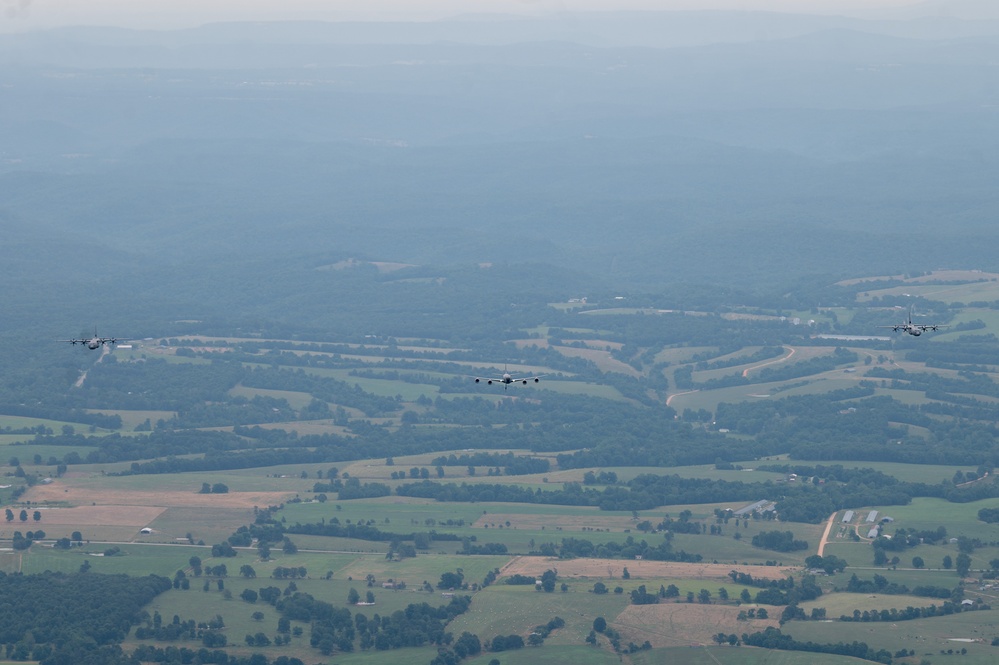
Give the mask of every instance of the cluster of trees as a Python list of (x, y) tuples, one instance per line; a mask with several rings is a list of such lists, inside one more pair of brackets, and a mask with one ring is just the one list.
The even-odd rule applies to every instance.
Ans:
[(631, 603), (636, 605), (655, 604), (659, 603), (659, 595), (654, 593), (649, 593), (645, 585), (641, 585), (630, 593)]
[[(732, 570), (729, 574), (734, 583), (755, 587), (760, 589), (754, 597), (748, 589), (743, 589), (739, 599), (744, 603), (754, 602), (758, 604), (775, 605), (795, 605), (800, 602), (814, 599), (822, 595), (821, 587), (817, 584), (813, 575), (804, 575), (800, 582), (796, 584), (794, 578), (789, 576), (784, 578), (777, 579), (755, 578), (750, 574)], [(727, 592), (719, 596), (726, 600)]]
[(426, 603), (410, 604), (405, 609), (393, 612), (389, 615), (368, 617), (360, 613), (352, 615), (349, 610), (336, 608), (307, 594), (297, 592), (279, 600), (275, 605), (283, 617), (293, 620), (311, 622), (310, 644), (319, 649), (325, 656), (337, 651), (353, 651), (355, 639), (360, 649), (386, 650), (431, 644), (444, 645), (450, 642), (452, 638), (445, 630), (447, 624), (457, 616), (468, 610), (472, 599), (467, 596), (454, 596), (446, 606), (433, 607)]
[(959, 587), (952, 589), (930, 585), (921, 585), (910, 589), (907, 585), (891, 582), (884, 576), (875, 573), (872, 580), (861, 580), (854, 572), (844, 589), (849, 592), (859, 593), (908, 594), (925, 597), (952, 599), (956, 601), (963, 597), (963, 590)]
[(551, 467), (549, 459), (526, 456), (518, 456), (511, 452), (505, 453), (478, 452), (470, 454), (439, 456), (430, 463), (437, 466), (475, 466), (502, 467), (507, 475), (520, 475), (542, 473), (547, 473)]
[(875, 649), (863, 642), (824, 644), (809, 641), (801, 642), (781, 633), (777, 628), (769, 627), (763, 631), (751, 634), (743, 634), (741, 640), (743, 644), (768, 649), (802, 651), (814, 653), (824, 653), (848, 656), (888, 664), (892, 663), (892, 654), (884, 649)]
[(514, 634), (503, 636), (498, 635), (486, 642), (485, 647), (488, 651), (497, 652), (520, 649), (525, 646), (525, 641), (520, 635)]
[(753, 536), (751, 541), (753, 546), (780, 552), (790, 552), (809, 549), (807, 541), (795, 539), (793, 532), (789, 531), (772, 530), (761, 532)]
[(805, 566), (809, 569), (821, 569), (828, 575), (832, 575), (839, 572), (843, 572), (848, 564), (845, 560), (834, 555), (828, 555), (824, 556), (816, 555), (811, 555), (805, 559)]
[(183, 647), (158, 647), (153, 645), (139, 644), (128, 657), (118, 647), (101, 655), (108, 660), (99, 660), (87, 665), (130, 665), (137, 660), (143, 663), (174, 663), (179, 662), (191, 665), (306, 665), (303, 661), (297, 657), (281, 656), (272, 659), (260, 653), (249, 655), (231, 655), (224, 651), (216, 648), (208, 647), (196, 650)]
[(986, 603), (976, 603), (967, 605), (951, 602), (944, 602), (941, 606), (933, 605), (919, 608), (909, 607), (900, 610), (896, 608), (868, 611), (854, 610), (853, 615), (842, 615), (839, 621), (850, 622), (894, 622), (950, 615), (967, 611), (988, 610), (992, 608)]
[(440, 648), (436, 657), (431, 661), (430, 665), (458, 665), (463, 659), (475, 656), (482, 652), (483, 646), (478, 636), (465, 631), (446, 648)]
[(151, 639), (165, 641), (190, 640), (201, 640), (208, 648), (225, 647), (227, 640), (225, 634), (221, 632), (225, 625), (221, 616), (217, 615), (211, 620), (204, 622), (197, 622), (193, 620), (183, 620), (176, 614), (170, 622), (164, 622), (162, 617), (157, 610), (151, 617), (145, 611), (143, 624), (135, 628), (134, 635), (135, 639)]
[(462, 547), (459, 553), (469, 555), (499, 555), (506, 554), (508, 550), (507, 546), (502, 543), (484, 543), (480, 545), (473, 545), (470, 537), (466, 537), (462, 539)]
[(541, 646), (545, 640), (554, 631), (564, 627), (565, 621), (560, 617), (556, 616), (545, 624), (535, 626), (528, 638), (528, 644), (531, 646)]
[(692, 554), (683, 550), (675, 551), (672, 546), (672, 534), (666, 533), (659, 545), (651, 545), (645, 540), (637, 540), (629, 534), (623, 544), (611, 541), (595, 544), (590, 540), (571, 537), (563, 538), (560, 544), (550, 543), (542, 543), (537, 546), (537, 554), (562, 558), (583, 558), (587, 557), (606, 558), (633, 559), (640, 557), (647, 560), (694, 562), (700, 561), (703, 557), (699, 554)]

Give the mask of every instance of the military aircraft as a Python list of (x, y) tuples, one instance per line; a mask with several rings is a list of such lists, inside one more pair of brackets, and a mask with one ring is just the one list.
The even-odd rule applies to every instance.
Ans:
[(95, 328), (94, 336), (90, 338), (77, 338), (66, 340), (58, 340), (60, 341), (67, 342), (73, 345), (80, 344), (84, 345), (91, 350), (95, 350), (107, 344), (114, 345), (119, 342), (118, 338), (110, 337), (99, 337)]
[(479, 383), (481, 381), (485, 381), (488, 385), (492, 385), (495, 382), (504, 384), (504, 389), (506, 389), (510, 384), (519, 383), (526, 385), (530, 382), (538, 383), (541, 377), (542, 376), (524, 377), (514, 377), (504, 369), (504, 374), (499, 378), (485, 378), (477, 377), (474, 379), (475, 383)]
[(916, 324), (912, 322), (912, 307), (910, 307), (907, 322), (889, 326), (878, 326), (882, 328), (890, 328), (896, 332), (902, 331), (914, 336), (920, 336), (923, 332), (930, 331), (935, 331), (941, 328), (947, 327), (946, 325), (934, 324)]

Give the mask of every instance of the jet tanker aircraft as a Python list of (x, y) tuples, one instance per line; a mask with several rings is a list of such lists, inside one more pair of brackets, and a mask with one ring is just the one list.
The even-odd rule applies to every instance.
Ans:
[(908, 317), (906, 322), (889, 326), (878, 326), (882, 328), (890, 328), (896, 332), (902, 331), (914, 336), (920, 336), (923, 332), (930, 331), (935, 331), (941, 328), (947, 327), (946, 325), (934, 324), (916, 324), (912, 322), (912, 309), (910, 306)]
[(504, 389), (506, 389), (510, 384), (519, 383), (526, 385), (530, 382), (538, 383), (541, 377), (542, 376), (524, 377), (514, 377), (509, 373), (505, 371), (501, 378), (485, 378), (477, 377), (474, 379), (475, 383), (479, 383), (481, 381), (485, 381), (488, 385), (492, 385), (494, 382), (504, 384)]
[(84, 345), (91, 350), (95, 350), (105, 345), (114, 345), (119, 342), (118, 338), (110, 337), (101, 337), (97, 335), (96, 328), (95, 331), (94, 336), (90, 338), (77, 338), (66, 340), (59, 340), (74, 345), (79, 344)]

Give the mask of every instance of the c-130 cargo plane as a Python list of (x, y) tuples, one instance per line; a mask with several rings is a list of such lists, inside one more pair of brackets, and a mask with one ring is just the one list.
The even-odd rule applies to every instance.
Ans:
[(949, 327), (945, 325), (935, 324), (916, 324), (912, 322), (912, 307), (910, 307), (907, 320), (906, 322), (889, 326), (878, 326), (882, 328), (890, 328), (896, 332), (902, 331), (914, 336), (920, 336), (923, 332), (930, 331), (935, 331), (939, 329)]
[(119, 339), (114, 337), (98, 337), (96, 327), (92, 338), (77, 338), (66, 340), (58, 340), (60, 341), (67, 342), (73, 345), (80, 344), (84, 345), (91, 350), (95, 350), (105, 345), (114, 345), (118, 343)]

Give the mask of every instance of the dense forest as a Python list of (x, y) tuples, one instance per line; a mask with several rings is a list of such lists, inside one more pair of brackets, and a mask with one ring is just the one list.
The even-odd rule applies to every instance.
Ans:
[(74, 662), (99, 663), (108, 655), (106, 648), (115, 647), (124, 639), (132, 626), (138, 624), (143, 607), (157, 595), (171, 588), (170, 579), (156, 576), (138, 577), (101, 575), (94, 573), (64, 574), (52, 573), (39, 575), (0, 575), (0, 594), (6, 598), (18, 598), (16, 607), (9, 605), (0, 630), (0, 643), (4, 644), (7, 657), (16, 660), (35, 660), (51, 665)]

